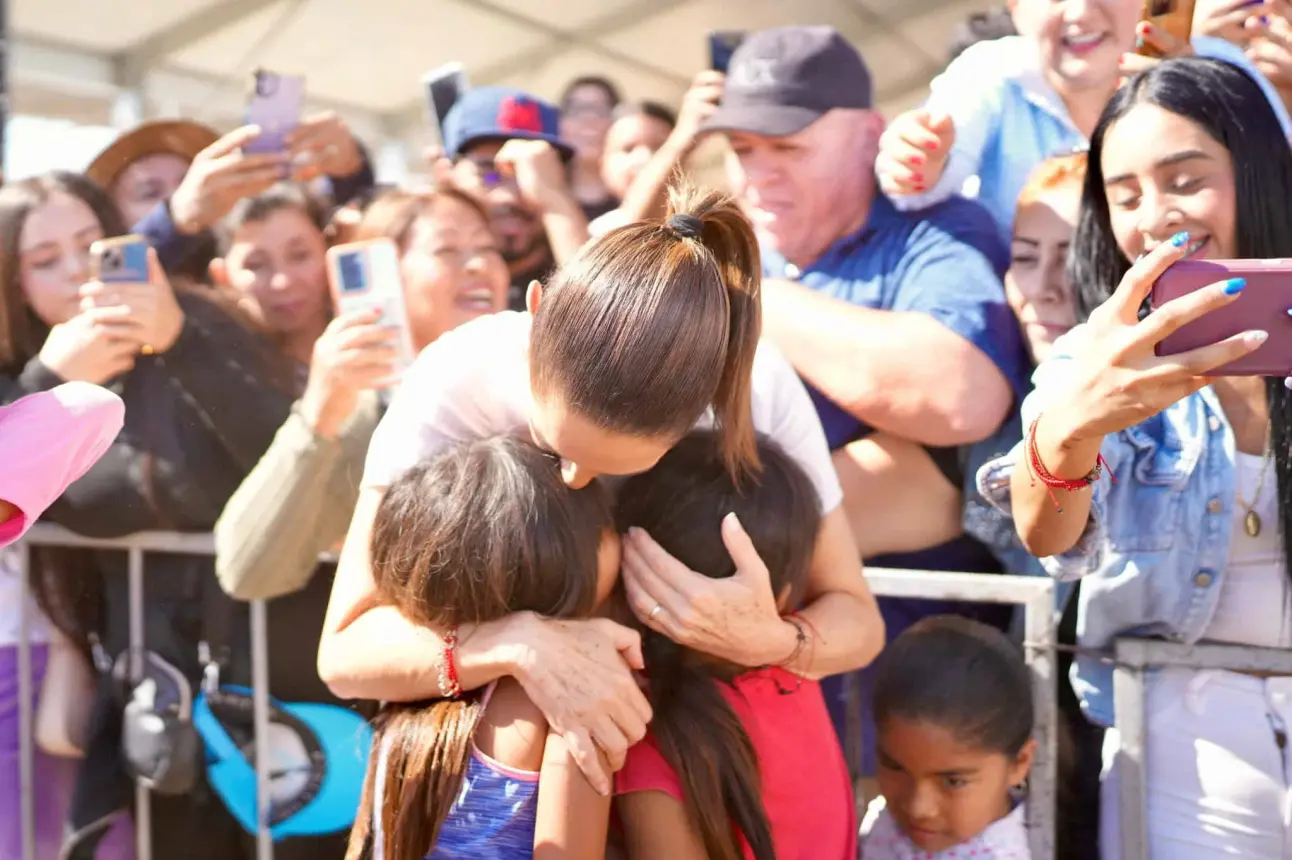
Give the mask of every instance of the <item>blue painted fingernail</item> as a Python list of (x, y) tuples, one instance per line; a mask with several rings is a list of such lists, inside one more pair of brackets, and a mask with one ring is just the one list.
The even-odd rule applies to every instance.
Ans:
[(1173, 236), (1170, 241), (1172, 245), (1178, 248), (1186, 245), (1189, 240), (1189, 234), (1186, 232), (1180, 232)]
[(1269, 26), (1269, 16), (1261, 16), (1259, 20), (1262, 26)]
[(1235, 295), (1243, 291), (1247, 284), (1245, 278), (1232, 278), (1227, 281), (1223, 289), (1224, 293), (1228, 295)]

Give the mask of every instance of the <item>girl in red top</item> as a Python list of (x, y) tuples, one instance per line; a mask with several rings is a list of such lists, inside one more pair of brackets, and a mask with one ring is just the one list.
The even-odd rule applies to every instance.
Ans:
[[(653, 630), (642, 629), (653, 719), (648, 737), (631, 749), (616, 782), (616, 808), (629, 860), (666, 857), (670, 860), (856, 860), (857, 826), (853, 795), (845, 762), (818, 685), (777, 667), (747, 670), (685, 648)], [(769, 441), (759, 440), (760, 469), (755, 480), (738, 489), (722, 459), (716, 435), (706, 432), (689, 435), (648, 472), (629, 479), (620, 492), (617, 510), (618, 529), (642, 528), (686, 566), (716, 578), (751, 575), (736, 572), (726, 544), (740, 533), (733, 526), (738, 519), (762, 558), (782, 613), (800, 605), (820, 521), (819, 505), (812, 484), (797, 465)], [(790, 617), (800, 629), (798, 650), (811, 647), (814, 631)], [(625, 566), (633, 564), (631, 544), (625, 543)], [(651, 617), (651, 606), (640, 606), (638, 614)]]

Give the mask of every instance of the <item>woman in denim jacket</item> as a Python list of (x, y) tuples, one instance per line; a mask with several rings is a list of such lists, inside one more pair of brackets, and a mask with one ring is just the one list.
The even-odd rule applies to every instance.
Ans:
[[(1211, 285), (1145, 316), (1140, 310), (1157, 276), (1181, 258), (1292, 258), (1292, 157), (1270, 105), (1248, 75), (1217, 60), (1169, 60), (1129, 81), (1108, 106), (1092, 140), (1082, 211), (1072, 253), (1073, 282), (1088, 321), (1063, 337), (1035, 375), (1035, 389), (1022, 406), (1024, 441), (1011, 456), (985, 466), (978, 478), (985, 495), (1011, 509), (1024, 544), (1059, 578), (1085, 578), (1080, 595), (1079, 636), (1086, 649), (1106, 649), (1124, 635), (1282, 647), (1292, 646), (1291, 573), (1283, 542), (1292, 496), (1292, 397), (1280, 378), (1206, 377), (1206, 373), (1260, 347), (1268, 333), (1248, 331), (1182, 355), (1157, 358), (1154, 347), (1169, 331), (1237, 299), (1246, 285), (1237, 279)], [(1170, 668), (1151, 674), (1146, 696), (1149, 856), (1177, 860), (1232, 855), (1258, 860), (1284, 858), (1291, 843), (1287, 735), (1292, 719), (1292, 678)], [(1082, 657), (1073, 677), (1088, 717), (1104, 726), (1114, 723), (1111, 665)], [(1113, 765), (1117, 734), (1110, 730), (1106, 746), (1102, 836), (1104, 860), (1120, 857)], [(1103, 463), (1117, 481), (1098, 477)], [(1066, 479), (1075, 490), (1046, 486)]]

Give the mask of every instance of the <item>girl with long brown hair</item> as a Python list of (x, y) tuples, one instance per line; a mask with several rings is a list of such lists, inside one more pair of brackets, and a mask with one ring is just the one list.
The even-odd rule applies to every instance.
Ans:
[[(643, 646), (654, 718), (647, 739), (631, 748), (616, 782), (616, 810), (623, 827), (628, 860), (729, 860), (810, 857), (826, 860), (854, 860), (857, 854), (856, 816), (847, 767), (819, 685), (777, 667), (750, 669), (697, 652), (643, 626)], [(690, 568), (720, 579), (737, 574), (721, 535), (723, 521), (737, 520), (767, 565), (778, 608), (790, 613), (802, 603), (821, 514), (812, 484), (802, 469), (773, 443), (759, 439), (757, 451), (762, 466), (757, 479), (738, 486), (723, 462), (719, 435), (699, 431), (680, 441), (652, 470), (628, 480), (620, 495), (615, 518), (621, 533), (642, 528)], [(791, 615), (807, 639), (808, 625)]]
[[(563, 483), (556, 460), (530, 443), (509, 436), (458, 443), (398, 478), (383, 499), (373, 524), (371, 554), (378, 599), (417, 623), (439, 629), (489, 621), (523, 610), (561, 619), (586, 616), (610, 593), (618, 574), (619, 545), (606, 495), (598, 483), (575, 491)], [(504, 679), (458, 700), (386, 705), (378, 717), (364, 794), (347, 857), (351, 860), (421, 860), (426, 857), (501, 860), (536, 857), (604, 858), (609, 804), (574, 767), (560, 735), (550, 733), (541, 713), (513, 679)]]
[[(777, 665), (810, 677), (846, 671), (870, 662), (882, 643), (882, 622), (865, 582), (820, 423), (800, 379), (777, 351), (759, 347), (761, 260), (752, 227), (731, 200), (715, 193), (674, 192), (667, 220), (628, 224), (592, 241), (545, 285), (530, 284), (526, 312), (502, 313), (464, 325), (426, 349), (406, 377), (370, 446), (363, 487), (337, 573), (319, 651), (319, 672), (340, 696), (393, 701), (452, 695), (505, 676), (516, 677), (550, 722), (567, 735), (581, 768), (607, 793), (610, 782), (598, 765), (597, 746), (617, 765), (630, 744), (643, 737), (650, 710), (628, 667), (641, 665), (638, 635), (607, 620), (553, 621), (525, 612), (467, 627), (440, 648), (426, 648), (426, 631), (390, 607), (377, 605), (367, 551), (374, 517), (386, 488), (412, 465), (457, 441), (501, 434), (524, 434), (560, 461), (563, 478), (577, 488), (599, 475), (629, 475), (646, 471), (698, 423), (719, 427), (724, 461), (736, 481), (758, 473), (755, 431), (767, 433), (811, 475), (824, 516), (812, 560), (804, 617), (814, 631), (808, 648), (775, 604), (766, 564), (737, 526), (723, 533), (739, 575), (718, 581), (691, 570), (642, 533), (628, 539), (624, 577), (633, 610), (644, 624), (694, 649), (746, 666)], [(446, 665), (457, 679), (447, 686), (439, 680)]]

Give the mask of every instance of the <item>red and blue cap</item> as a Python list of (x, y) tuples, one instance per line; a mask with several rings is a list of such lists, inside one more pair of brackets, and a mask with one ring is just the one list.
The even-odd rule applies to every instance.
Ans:
[(446, 154), (450, 159), (460, 156), (472, 145), (483, 142), (501, 142), (513, 139), (539, 140), (548, 141), (567, 161), (574, 155), (574, 148), (559, 137), (559, 110), (555, 105), (514, 88), (493, 86), (470, 89), (453, 105), (444, 120), (443, 133)]

